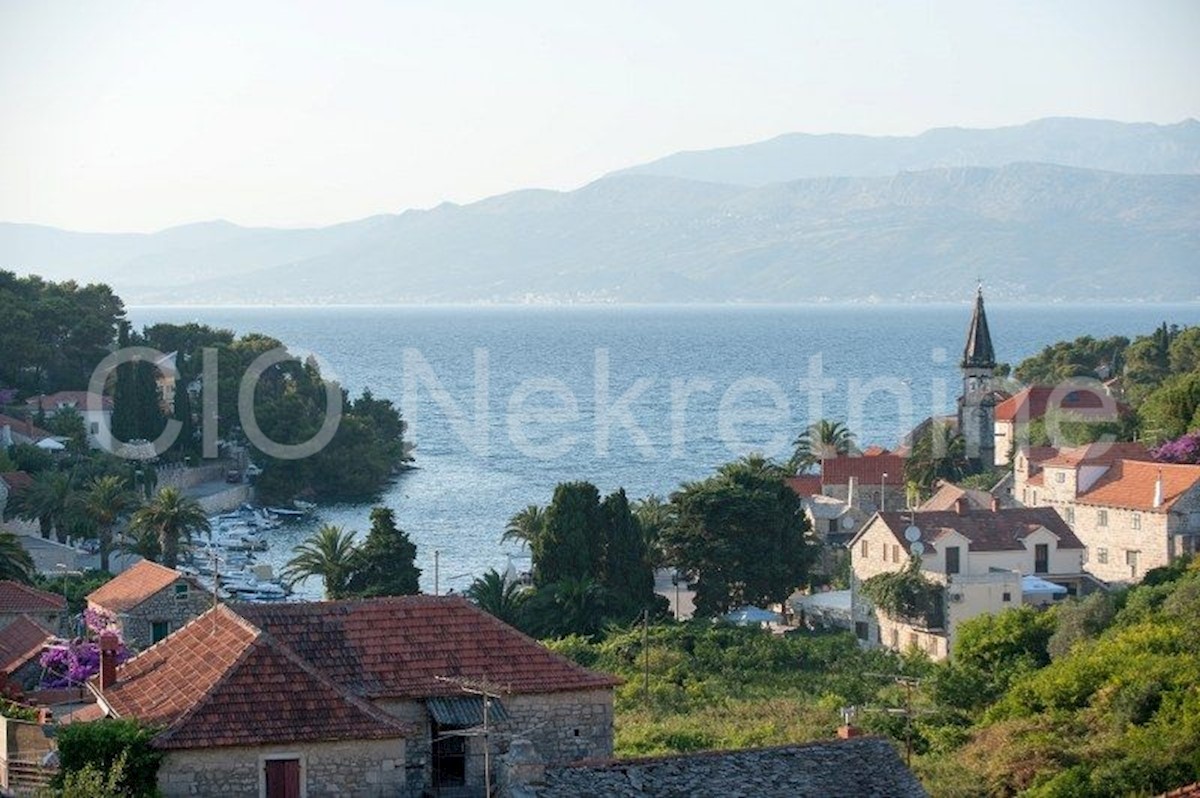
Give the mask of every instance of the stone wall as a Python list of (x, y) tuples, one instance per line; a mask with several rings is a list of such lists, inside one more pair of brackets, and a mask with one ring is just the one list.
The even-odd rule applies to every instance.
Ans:
[(235, 466), (226, 460), (191, 468), (184, 466), (165, 466), (157, 470), (158, 488), (170, 486), (183, 490), (205, 482), (224, 481), (226, 472)]
[(299, 757), (300, 761), (302, 798), (369, 798), (410, 795), (405, 786), (405, 740), (397, 739), (335, 742), (316, 742), (250, 747), (229, 747), (168, 752), (159, 771), (158, 784), (165, 798), (180, 796), (220, 796), (256, 798), (261, 794), (266, 759)]
[(237, 509), (244, 503), (252, 503), (254, 499), (254, 491), (252, 486), (244, 484), (242, 485), (231, 485), (223, 490), (197, 499), (202, 510), (208, 515), (213, 515)]
[[(153, 623), (163, 621), (168, 622), (168, 633), (174, 632), (212, 607), (213, 595), (189, 579), (180, 578), (130, 610), (117, 615), (126, 644), (135, 650), (143, 650), (152, 644)], [(176, 596), (176, 585), (187, 585), (186, 597)], [(104, 609), (90, 602), (89, 607), (95, 609)]]

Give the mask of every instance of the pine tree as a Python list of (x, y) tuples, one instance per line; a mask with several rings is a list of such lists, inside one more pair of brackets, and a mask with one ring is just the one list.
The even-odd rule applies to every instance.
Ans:
[(352, 574), (347, 584), (345, 594), (363, 597), (409, 595), (418, 594), (421, 569), (415, 565), (416, 547), (407, 534), (397, 527), (393, 510), (385, 507), (374, 507), (371, 512), (371, 528), (365, 541), (355, 552), (352, 559)]
[(534, 541), (533, 556), (535, 582), (539, 587), (567, 579), (598, 578), (603, 569), (604, 526), (598, 489), (587, 481), (558, 484), (551, 504), (547, 510), (544, 534)]

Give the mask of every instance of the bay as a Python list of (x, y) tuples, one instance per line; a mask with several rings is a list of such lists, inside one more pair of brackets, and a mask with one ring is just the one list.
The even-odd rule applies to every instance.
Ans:
[[(631, 498), (668, 494), (683, 482), (703, 478), (724, 462), (754, 451), (786, 460), (792, 440), (809, 422), (825, 417), (848, 422), (862, 444), (896, 445), (913, 424), (932, 414), (952, 413), (960, 388), (958, 364), (972, 307), (966, 304), (923, 305), (703, 306), (238, 307), (131, 307), (128, 314), (135, 325), (194, 322), (274, 336), (295, 352), (317, 356), (323, 370), (356, 395), (365, 388), (403, 407), (418, 467), (400, 476), (375, 502), (392, 507), (417, 546), (424, 591), (435, 590), (434, 551), (438, 552), (437, 588), (462, 591), (483, 570), (504, 567), (510, 554), (520, 567), (528, 562), (527, 551), (498, 543), (508, 517), (530, 503), (546, 504), (557, 482), (588, 479), (606, 492), (623, 486)], [(1063, 305), (997, 304), (987, 307), (997, 358), (1014, 364), (1057, 340), (1147, 333), (1163, 321), (1183, 325), (1200, 324), (1200, 304)], [(282, 528), (265, 559), (279, 569), (294, 546), (320, 523), (335, 523), (366, 533), (370, 503), (323, 506), (313, 520)], [(318, 597), (320, 585), (302, 584), (301, 595)]]

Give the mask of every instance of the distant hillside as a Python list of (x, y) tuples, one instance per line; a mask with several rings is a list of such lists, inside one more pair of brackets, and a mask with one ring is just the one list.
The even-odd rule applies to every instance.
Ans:
[(1187, 300), (1200, 298), (1200, 175), (1129, 175), (1040, 164), (1015, 164), (999, 168), (945, 168), (873, 178), (845, 177), (809, 179), (752, 188), (644, 175), (610, 176), (574, 192), (520, 191), (464, 206), (449, 205), (312, 230), (247, 229), (224, 223), (187, 226), (144, 236), (86, 235), (21, 225), (0, 225), (0, 267), (58, 278), (105, 279), (130, 302), (281, 303), (351, 303), (580, 301), (677, 302), (958, 299), (971, 292), (978, 277), (989, 283), (989, 297), (1029, 299)]
[(752, 186), (817, 177), (854, 176), (883, 176), (942, 167), (981, 166), (997, 167), (1016, 162), (1036, 162), (1137, 174), (1200, 174), (1200, 122), (1192, 118), (1174, 125), (1136, 124), (1073, 118), (1047, 118), (1019, 126), (990, 129), (940, 128), (912, 137), (878, 137), (839, 134), (815, 135), (792, 133), (754, 144), (676, 154), (624, 170), (618, 174), (644, 174)]

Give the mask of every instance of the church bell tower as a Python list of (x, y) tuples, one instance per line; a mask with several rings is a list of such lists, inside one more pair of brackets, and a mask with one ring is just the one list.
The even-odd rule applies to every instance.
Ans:
[(995, 461), (994, 419), (995, 403), (992, 382), (996, 363), (980, 285), (978, 290), (961, 363), (963, 375), (963, 390), (958, 402), (958, 419), (959, 429), (964, 438), (967, 457), (980, 468), (990, 468)]

